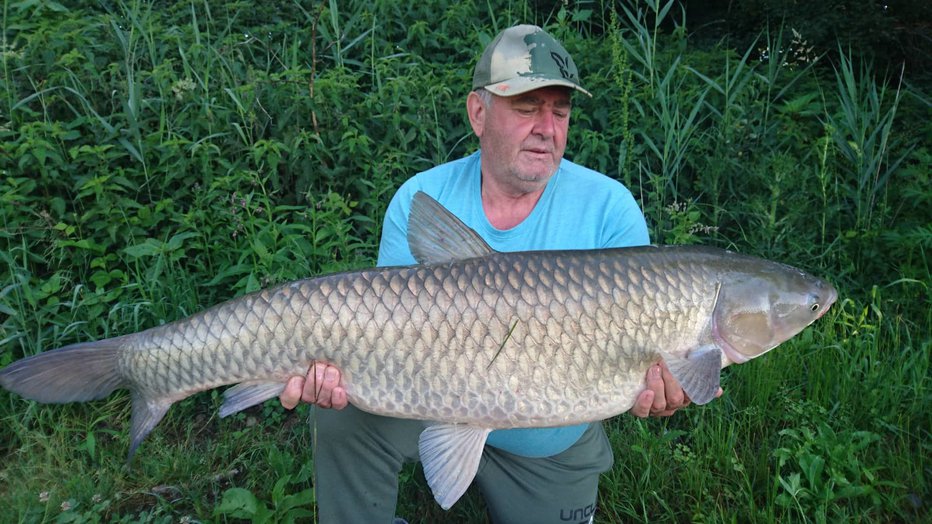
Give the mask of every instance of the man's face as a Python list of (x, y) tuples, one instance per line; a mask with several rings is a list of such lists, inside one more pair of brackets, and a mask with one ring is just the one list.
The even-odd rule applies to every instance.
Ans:
[(488, 107), (482, 106), (474, 119), (471, 109), (470, 114), (474, 130), (481, 140), (483, 174), (515, 192), (526, 193), (542, 189), (558, 167), (565, 150), (571, 106), (569, 89), (560, 87), (546, 87), (522, 94), (510, 97), (493, 96)]

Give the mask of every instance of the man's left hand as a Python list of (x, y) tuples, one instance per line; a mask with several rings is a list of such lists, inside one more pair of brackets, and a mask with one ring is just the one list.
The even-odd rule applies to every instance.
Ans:
[[(649, 416), (660, 417), (670, 416), (679, 409), (688, 406), (691, 401), (671, 373), (664, 362), (651, 366), (647, 374), (647, 389), (640, 394), (630, 412), (638, 417), (644, 418)], [(716, 398), (722, 395), (723, 391), (721, 387), (716, 394)]]

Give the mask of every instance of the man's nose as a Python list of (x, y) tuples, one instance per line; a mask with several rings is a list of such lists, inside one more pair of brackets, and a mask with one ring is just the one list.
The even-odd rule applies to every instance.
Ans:
[(549, 111), (543, 110), (538, 113), (533, 131), (534, 133), (547, 138), (554, 136), (556, 124), (555, 119), (555, 115)]

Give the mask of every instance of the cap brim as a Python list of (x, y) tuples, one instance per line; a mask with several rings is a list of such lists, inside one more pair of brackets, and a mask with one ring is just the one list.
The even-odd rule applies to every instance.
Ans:
[(487, 85), (484, 88), (495, 95), (507, 97), (521, 94), (541, 88), (552, 86), (558, 86), (570, 88), (578, 91), (592, 98), (591, 93), (572, 81), (562, 79), (542, 78), (530, 76), (525, 76)]

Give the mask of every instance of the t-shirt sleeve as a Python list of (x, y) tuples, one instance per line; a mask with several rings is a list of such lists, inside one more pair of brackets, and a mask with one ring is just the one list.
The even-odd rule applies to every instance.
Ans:
[(605, 248), (643, 246), (650, 244), (649, 234), (645, 218), (640, 208), (629, 191), (624, 189), (617, 198), (612, 199), (612, 204), (608, 211), (608, 215), (602, 223), (603, 230), (602, 234), (603, 244), (598, 247)]
[(415, 259), (411, 253), (407, 238), (407, 225), (410, 202), (410, 198), (403, 194), (408, 192), (400, 188), (395, 194), (388, 207), (384, 218), (379, 248), (377, 266), (399, 266), (415, 264)]

